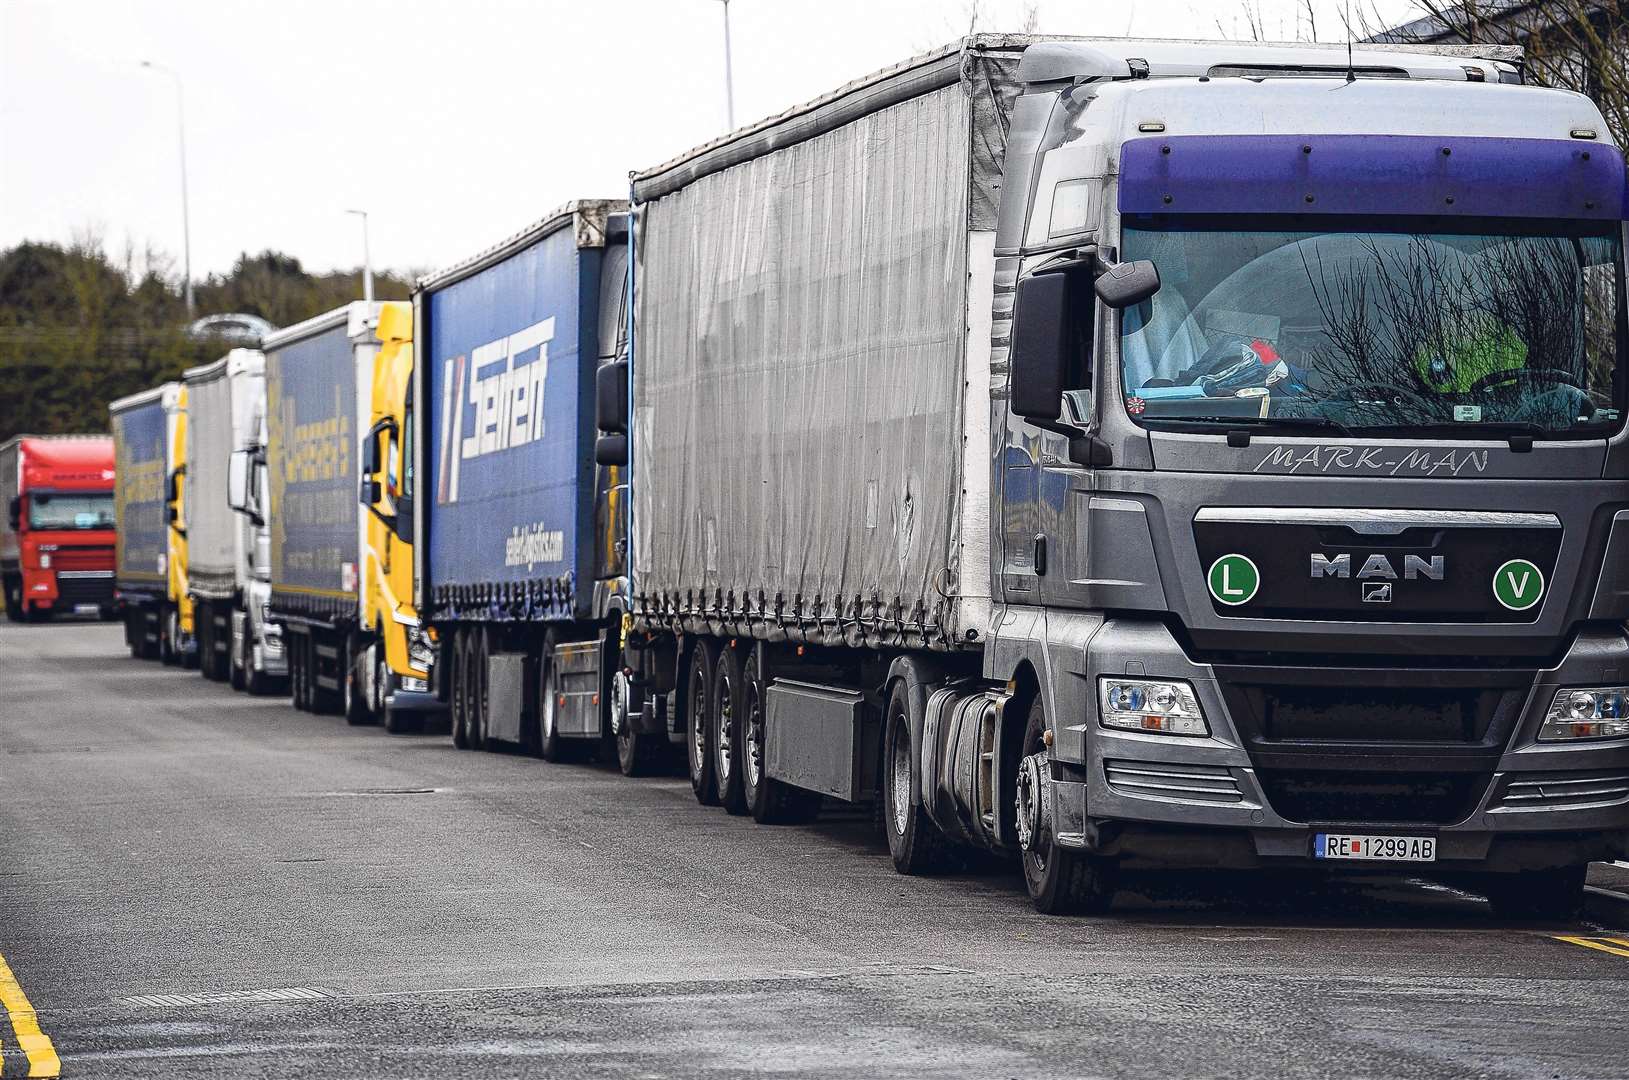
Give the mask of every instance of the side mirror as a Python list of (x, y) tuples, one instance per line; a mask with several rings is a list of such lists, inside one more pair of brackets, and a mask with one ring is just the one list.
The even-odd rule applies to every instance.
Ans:
[(10, 528), (15, 531), (20, 527), (21, 513), (21, 498), (18, 496), (12, 496), (8, 503), (8, 518)]
[(627, 435), (623, 434), (601, 435), (595, 442), (595, 460), (598, 465), (609, 466), (627, 466), (629, 459)]
[(1099, 298), (1110, 308), (1120, 310), (1142, 303), (1156, 294), (1161, 287), (1160, 275), (1154, 263), (1147, 259), (1126, 263), (1106, 263), (1101, 266), (1102, 272), (1095, 281), (1095, 290)]
[(177, 501), (179, 497), (179, 479), (183, 470), (179, 468), (169, 474), (166, 481), (166, 501), (173, 503)]
[(390, 524), (397, 539), (403, 543), (411, 545), (414, 541), (414, 525), (412, 501), (410, 496), (402, 496), (397, 498), (396, 507), (397, 512)]
[(1010, 404), (1013, 413), (1028, 420), (1055, 422), (1061, 417), (1063, 392), (1069, 365), (1069, 329), (1067, 324), (1070, 274), (1066, 272), (1041, 272), (1022, 279), (1017, 284), (1010, 352), (1011, 381)]
[(254, 509), (250, 501), (250, 475), (253, 464), (251, 450), (237, 450), (232, 452), (229, 463), (227, 500), (229, 508), (242, 514), (252, 514)]
[(381, 501), (383, 490), (381, 482), (372, 475), (364, 477), (360, 482), (359, 501), (365, 507), (374, 507)]
[(174, 525), (178, 524), (180, 520), (180, 508), (172, 503), (167, 508), (167, 520), (169, 524)]
[(383, 428), (379, 425), (375, 425), (367, 434), (362, 446), (361, 473), (365, 476), (373, 476), (379, 472), (381, 457), (379, 444)]
[(596, 374), (596, 426), (600, 431), (611, 434), (627, 434), (628, 424), (629, 363), (625, 359), (601, 365)]

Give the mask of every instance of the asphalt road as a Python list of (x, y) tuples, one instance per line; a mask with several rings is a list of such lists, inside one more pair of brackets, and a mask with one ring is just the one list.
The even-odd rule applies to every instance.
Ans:
[[(189, 673), (128, 659), (113, 625), (0, 626), (0, 951), (20, 992), (9, 993), (0, 967), (0, 1001), (16, 1015), (26, 994), (68, 1077), (947, 1076), (1000, 1077), (1629, 1077), (1629, 946), (1583, 940), (1629, 936), (1629, 906), (1596, 892), (1588, 922), (1566, 926), (1498, 923), (1478, 897), (1416, 882), (1338, 883), (1193, 874), (1138, 880), (1111, 918), (1059, 920), (1034, 915), (1015, 874), (998, 866), (932, 880), (898, 877), (862, 815), (830, 815), (811, 827), (769, 828), (696, 805), (683, 778), (626, 781), (612, 768), (455, 751), (444, 736), (394, 737), (241, 695)], [(1, 1076), (24, 1076), (30, 1059), (0, 1018)], [(1629, 884), (1629, 871), (1601, 870), (1597, 884)]]

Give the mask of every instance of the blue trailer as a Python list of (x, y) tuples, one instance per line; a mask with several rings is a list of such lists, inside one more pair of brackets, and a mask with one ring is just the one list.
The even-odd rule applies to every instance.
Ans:
[(416, 504), (415, 600), (441, 642), (438, 690), (451, 706), (455, 744), (479, 748), (491, 743), (517, 744), (552, 759), (600, 742), (608, 733), (600, 719), (618, 642), (622, 606), (625, 485), (620, 469), (595, 466), (595, 387), (602, 368), (613, 375), (621, 337), (628, 227), (624, 203), (575, 201), (492, 249), (420, 281), (415, 297), (416, 395), (428, 406), (415, 411), (415, 470), (424, 478)]

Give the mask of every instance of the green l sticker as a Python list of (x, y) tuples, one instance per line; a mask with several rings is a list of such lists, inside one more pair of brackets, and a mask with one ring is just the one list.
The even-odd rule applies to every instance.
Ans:
[(1525, 611), (1537, 604), (1543, 596), (1545, 585), (1543, 574), (1534, 563), (1523, 559), (1512, 559), (1502, 564), (1495, 572), (1493, 583), (1494, 595), (1501, 605), (1512, 611)]
[(1256, 595), (1260, 584), (1259, 571), (1253, 561), (1244, 555), (1230, 553), (1220, 557), (1213, 562), (1207, 574), (1209, 591), (1218, 602), (1230, 606), (1237, 606), (1248, 602)]

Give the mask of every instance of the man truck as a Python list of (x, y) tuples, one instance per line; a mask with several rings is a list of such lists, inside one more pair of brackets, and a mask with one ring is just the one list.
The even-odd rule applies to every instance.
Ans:
[[(417, 604), (440, 638), (442, 689), (451, 704), (453, 739), (459, 747), (518, 746), (552, 760), (599, 749), (610, 734), (605, 722), (620, 629), (626, 481), (617, 467), (597, 468), (594, 461), (596, 381), (619, 370), (614, 361), (623, 323), (628, 231), (626, 204), (606, 199), (572, 201), (504, 243), (420, 281), (415, 295), (414, 328), (426, 361), (418, 375), (420, 474), (428, 483), (414, 498)], [(633, 773), (655, 762), (663, 749), (653, 741), (637, 755), (623, 743), (623, 767)]]
[[(412, 538), (407, 526), (383, 527), (381, 504), (389, 506), (380, 477), (389, 470), (378, 458), (388, 429), (403, 430), (401, 415), (381, 416), (374, 405), (392, 400), (392, 388), (407, 386), (412, 367), (410, 314), (406, 304), (355, 302), (267, 336), (263, 342), (267, 400), (266, 491), (269, 502), (269, 619), (282, 628), (294, 705), (312, 711), (341, 711), (353, 725), (382, 720), (393, 730), (418, 721), (429, 698), (425, 645), (414, 647), (421, 629), (402, 577), (412, 565)], [(369, 503), (366, 513), (357, 497), (375, 483), (381, 486)], [(396, 395), (404, 408), (412, 400), (403, 393)]]
[(0, 444), (0, 503), (6, 515), (0, 521), (0, 579), (7, 616), (14, 621), (42, 619), (58, 613), (110, 615), (113, 609), (114, 507), (114, 448), (107, 436), (80, 436), (19, 436)]
[(190, 595), (193, 603), (202, 675), (258, 695), (283, 682), (287, 670), (280, 629), (265, 618), (269, 601), (269, 507), (263, 505), (266, 402), (263, 354), (241, 347), (210, 364), (188, 370), (183, 376), (188, 395), (189, 430), (185, 518), (188, 523)]
[[(1578, 903), (1585, 864), (1629, 851), (1629, 465), (1624, 157), (1586, 97), (1522, 85), (1519, 51), (1499, 48), (1367, 49), (974, 36), (635, 175), (633, 356), (629, 388), (604, 380), (598, 460), (631, 469), (629, 599), (609, 725), (660, 734), (664, 704), (684, 730), (696, 796), (766, 820), (806, 817), (821, 799), (874, 803), (897, 869), (929, 873), (957, 846), (1012, 854), (1042, 912), (1103, 910), (1122, 868), (1153, 866), (1383, 870), (1472, 878), (1503, 911), (1555, 914)], [(430, 446), (431, 485), (448, 485), (524, 431), (505, 345), (456, 384), (455, 442)], [(494, 532), (431, 533), (430, 542), (533, 556), (533, 537), (563, 530), (533, 505)], [(537, 594), (498, 577), (437, 587), (466, 618), (519, 609)], [(431, 372), (452, 372), (492, 335), (433, 346)], [(457, 635), (475, 658), (494, 653), (490, 621)]]
[(117, 484), (114, 497), (116, 528), (115, 563), (116, 602), (131, 655), (172, 664), (191, 664), (197, 656), (193, 635), (193, 610), (187, 578), (187, 537), (184, 510), (186, 477), (187, 389), (182, 383), (171, 382), (112, 402), (109, 407), (115, 450)]

